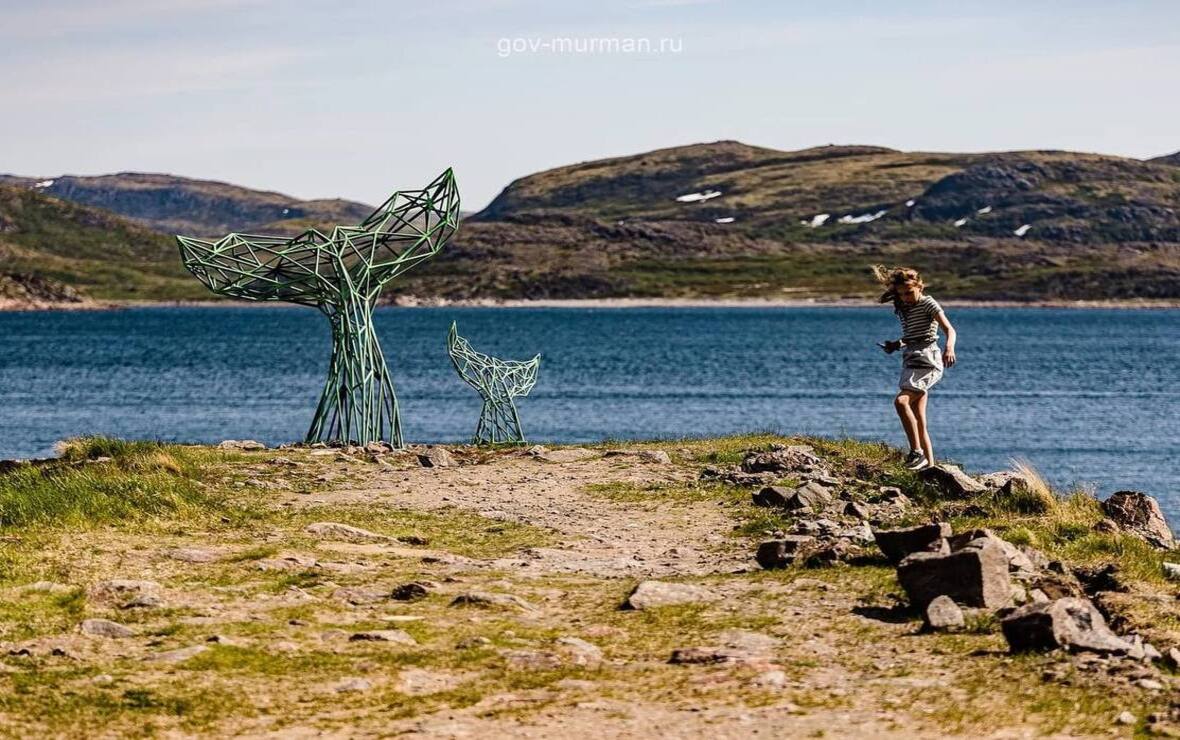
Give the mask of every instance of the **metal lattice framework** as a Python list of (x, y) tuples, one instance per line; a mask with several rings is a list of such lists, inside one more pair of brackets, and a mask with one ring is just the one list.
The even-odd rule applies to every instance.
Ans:
[(330, 320), (333, 345), (328, 376), (306, 440), (355, 445), (384, 440), (400, 448), (403, 443), (400, 415), (390, 373), (374, 329), (373, 310), (382, 288), (397, 276), (435, 255), (458, 229), (460, 201), (452, 169), (448, 169), (422, 190), (398, 191), (356, 227), (335, 226), (329, 235), (312, 228), (293, 238), (232, 233), (213, 241), (177, 236), (185, 267), (215, 293), (251, 301), (282, 301), (317, 307)]
[(475, 351), (467, 340), (457, 334), (457, 326), (453, 321), (448, 336), (448, 353), (459, 376), (479, 393), (484, 401), (474, 439), (477, 444), (492, 443), (524, 443), (524, 438), (518, 413), (513, 399), (518, 396), (527, 396), (536, 383), (540, 359), (539, 354), (527, 361), (506, 361)]

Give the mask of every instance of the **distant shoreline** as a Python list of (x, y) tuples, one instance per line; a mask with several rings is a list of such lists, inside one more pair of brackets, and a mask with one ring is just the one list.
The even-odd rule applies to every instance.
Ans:
[[(575, 308), (598, 309), (664, 308), (860, 308), (880, 306), (876, 301), (866, 299), (830, 298), (801, 299), (761, 298), (593, 298), (589, 299), (477, 299), (471, 300), (411, 299), (379, 305), (406, 308), (473, 307), (496, 308)], [(154, 307), (189, 307), (206, 308), (233, 307), (268, 308), (294, 305), (282, 302), (257, 302), (222, 300), (200, 301), (148, 301), (130, 300), (88, 301), (56, 304), (40, 303), (29, 305), (0, 299), (0, 312), (19, 312), (94, 311)], [(1153, 299), (994, 301), (962, 299), (939, 300), (945, 306), (955, 308), (1057, 308), (1084, 309), (1180, 309), (1180, 299)]]

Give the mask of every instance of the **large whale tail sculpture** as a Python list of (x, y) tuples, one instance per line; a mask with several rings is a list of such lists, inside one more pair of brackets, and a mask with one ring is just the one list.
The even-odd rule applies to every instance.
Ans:
[(334, 226), (329, 235), (312, 228), (292, 238), (231, 233), (215, 241), (176, 236), (185, 267), (215, 293), (249, 301), (282, 301), (317, 307), (331, 322), (333, 346), (328, 375), (306, 441), (345, 444), (387, 441), (399, 448), (404, 446), (399, 409), (389, 370), (373, 326), (373, 310), (381, 290), (395, 277), (437, 254), (458, 229), (460, 200), (453, 172), (449, 168), (421, 190), (398, 191), (356, 227)]
[(506, 361), (475, 351), (466, 339), (458, 335), (456, 322), (452, 322), (448, 336), (448, 353), (459, 376), (480, 394), (483, 404), (474, 439), (477, 444), (492, 443), (524, 443), (525, 441), (514, 399), (519, 396), (527, 396), (536, 383), (540, 359), (540, 353), (527, 361)]

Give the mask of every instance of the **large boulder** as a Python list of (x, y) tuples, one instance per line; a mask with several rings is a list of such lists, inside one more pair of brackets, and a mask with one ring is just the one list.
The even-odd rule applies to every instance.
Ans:
[(897, 564), (909, 555), (919, 552), (949, 552), (946, 541), (952, 534), (951, 526), (947, 523), (941, 522), (906, 528), (873, 530), (872, 534), (878, 546), (891, 563)]
[(756, 553), (756, 559), (760, 566), (766, 569), (783, 568), (794, 562), (804, 548), (816, 541), (814, 537), (803, 535), (789, 535), (780, 539), (771, 540), (761, 543)]
[(953, 498), (964, 498), (981, 493), (987, 490), (985, 486), (969, 476), (956, 466), (948, 464), (939, 464), (920, 470), (919, 477), (923, 480), (933, 485), (946, 496)]
[(1062, 648), (1074, 652), (1081, 651), (1105, 654), (1126, 654), (1133, 651), (1133, 645), (1113, 633), (1096, 607), (1089, 601), (1082, 598), (1067, 597), (1048, 602), (1035, 602), (1019, 608), (1001, 621), (1001, 628), (1012, 652), (1021, 652)]
[(1135, 491), (1117, 491), (1102, 503), (1103, 512), (1123, 529), (1145, 540), (1154, 546), (1166, 549), (1174, 548), (1176, 544), (1175, 538), (1165, 519), (1157, 501), (1149, 495)]
[(958, 551), (945, 554), (930, 552), (919, 552), (908, 556), (898, 566), (897, 577), (914, 608), (925, 609), (937, 596), (946, 595), (959, 604), (972, 607), (995, 608), (1007, 606), (1013, 598), (1012, 582), (1009, 575), (1008, 560), (1002, 548), (993, 542), (984, 539), (973, 541)]
[(796, 488), (789, 488), (781, 486), (768, 486), (753, 495), (753, 503), (758, 506), (775, 507), (783, 508), (792, 511), (806, 511), (819, 512), (833, 500), (828, 488), (817, 482), (810, 481)]

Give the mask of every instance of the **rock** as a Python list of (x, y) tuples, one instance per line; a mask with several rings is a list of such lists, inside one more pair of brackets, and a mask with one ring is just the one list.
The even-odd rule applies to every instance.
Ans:
[(203, 644), (194, 645), (153, 654), (146, 656), (144, 660), (150, 662), (156, 662), (179, 663), (187, 660), (208, 650), (208, 646)]
[(767, 472), (779, 474), (805, 472), (812, 472), (822, 467), (822, 461), (816, 456), (812, 447), (804, 445), (794, 445), (767, 452), (752, 452), (747, 454), (741, 464), (741, 471), (748, 473), (758, 473)]
[(1156, 547), (1168, 549), (1175, 547), (1176, 541), (1164, 517), (1156, 499), (1143, 493), (1134, 491), (1119, 491), (1114, 493), (1101, 504), (1103, 511), (1123, 529), (1145, 540)]
[(536, 456), (538, 460), (551, 463), (565, 463), (576, 462), (600, 456), (598, 452), (585, 448), (574, 447), (576, 448), (562, 448), (551, 450), (543, 454)]
[(417, 668), (405, 668), (399, 672), (395, 688), (398, 692), (412, 696), (420, 696), (434, 694), (453, 689), (459, 685), (463, 680), (461, 676), (445, 672), (430, 671)]
[(432, 446), (427, 448), (424, 452), (418, 454), (418, 458), (419, 464), (423, 467), (430, 468), (453, 467), (459, 465), (454, 457), (445, 447)]
[(304, 531), (318, 538), (330, 540), (339, 540), (353, 542), (393, 542), (395, 538), (371, 532), (360, 528), (345, 524), (333, 522), (317, 522), (307, 526)]
[(416, 601), (425, 598), (428, 594), (429, 590), (425, 583), (419, 582), (412, 582), (396, 586), (390, 594), (390, 598), (397, 601)]
[(488, 646), (493, 642), (490, 639), (482, 636), (476, 636), (462, 640), (456, 644), (456, 649), (464, 650)]
[(255, 451), (267, 449), (265, 444), (254, 440), (224, 440), (218, 444), (218, 448), (222, 450), (249, 451)]
[(1163, 655), (1164, 660), (1167, 665), (1174, 670), (1180, 669), (1180, 649), (1171, 646)]
[(783, 505), (785, 509), (793, 511), (806, 511), (819, 512), (832, 501), (832, 495), (826, 487), (813, 481), (811, 481), (795, 489), (786, 499)]
[(843, 511), (845, 515), (854, 517), (861, 520), (869, 520), (872, 515), (870, 509), (864, 504), (859, 502), (851, 501), (845, 504)]
[(923, 614), (924, 620), (924, 626), (927, 631), (940, 632), (962, 629), (965, 624), (964, 612), (949, 596), (941, 595), (933, 599), (927, 606)]
[(367, 452), (374, 455), (382, 455), (387, 454), (393, 451), (393, 447), (389, 444), (385, 442), (371, 442), (366, 444), (363, 449)]
[(878, 546), (890, 562), (896, 564), (909, 555), (920, 552), (950, 552), (946, 540), (953, 533), (949, 523), (942, 522), (900, 529), (884, 530), (873, 530), (873, 536)]
[(136, 633), (130, 628), (116, 622), (104, 619), (94, 618), (84, 620), (80, 625), (80, 629), (84, 634), (112, 638), (125, 638), (134, 636)]
[(561, 657), (553, 653), (531, 650), (515, 649), (501, 651), (500, 655), (505, 658), (510, 668), (528, 670), (552, 670), (562, 667)]
[(455, 607), (467, 606), (484, 607), (511, 607), (526, 611), (535, 611), (536, 607), (516, 595), (484, 592), (469, 592), (457, 596), (451, 601), (450, 606)]
[(719, 597), (707, 588), (691, 584), (647, 580), (637, 585), (627, 599), (625, 606), (630, 609), (641, 610), (672, 605), (714, 601)]
[(349, 642), (364, 641), (387, 642), (405, 645), (417, 645), (416, 640), (405, 631), (398, 629), (381, 629), (358, 632), (349, 636)]
[(719, 645), (707, 647), (694, 647), (675, 649), (668, 662), (676, 664), (704, 664), (723, 663), (768, 664), (772, 662), (775, 649), (779, 642), (776, 638), (762, 633), (740, 629), (730, 629), (721, 633)]
[(1136, 716), (1129, 711), (1122, 711), (1115, 719), (1115, 723), (1122, 725), (1134, 725), (1137, 720)]
[(368, 680), (362, 677), (352, 677), (343, 679), (335, 684), (332, 690), (338, 693), (360, 692), (369, 691), (372, 687), (372, 683)]
[(1009, 565), (1009, 571), (1014, 574), (1026, 577), (1032, 577), (1038, 569), (1024, 552), (1014, 545), (999, 537), (988, 529), (974, 529), (955, 535), (947, 541), (952, 552), (960, 550), (978, 540), (987, 540), (997, 545), (1003, 550)]
[(1132, 649), (1132, 644), (1115, 635), (1107, 626), (1100, 612), (1086, 599), (1068, 597), (1045, 603), (1031, 603), (1016, 610), (1001, 621), (1001, 628), (1012, 652), (1047, 650), (1063, 648), (1072, 652), (1092, 652), (1102, 654), (1128, 654)]
[(359, 587), (341, 587), (333, 590), (329, 596), (334, 599), (354, 605), (360, 605), (377, 603), (383, 601), (387, 598), (387, 594), (383, 591), (375, 589)]
[(1154, 691), (1160, 691), (1164, 689), (1164, 686), (1161, 682), (1154, 679), (1147, 678), (1143, 678), (1135, 682), (1137, 686), (1144, 689)]
[(985, 486), (964, 473), (959, 467), (947, 464), (940, 464), (923, 469), (919, 473), (919, 478), (937, 487), (944, 495), (954, 498), (965, 498), (986, 491)]
[(601, 648), (579, 637), (558, 637), (555, 643), (569, 655), (569, 663), (574, 665), (591, 666), (601, 663), (603, 656)]
[(1086, 567), (1076, 567), (1071, 570), (1086, 594), (1093, 595), (1102, 592), (1115, 592), (1126, 593), (1131, 589), (1123, 582), (1118, 565), (1114, 563), (1108, 563), (1102, 566)]
[(695, 647), (674, 649), (669, 659), (669, 663), (676, 664), (718, 664), (732, 661), (731, 653), (723, 648)]
[(920, 552), (907, 556), (898, 566), (897, 576), (913, 607), (923, 609), (939, 595), (946, 595), (961, 605), (986, 608), (997, 608), (1008, 605), (1013, 599), (1007, 559), (1002, 549), (993, 542), (986, 540), (977, 540), (958, 551), (947, 554)]
[(671, 464), (672, 462), (670, 455), (666, 451), (660, 450), (640, 450), (637, 457), (644, 462), (654, 464)]
[(847, 559), (853, 551), (852, 546), (845, 539), (827, 543), (807, 553), (803, 565), (808, 568), (818, 568), (832, 566)]
[(751, 682), (755, 687), (779, 689), (786, 687), (788, 683), (788, 677), (784, 670), (771, 670), (758, 674)]
[(220, 559), (220, 554), (212, 551), (196, 548), (180, 548), (169, 551), (168, 555), (171, 559), (191, 563), (207, 563), (216, 561)]
[(780, 508), (785, 506), (788, 496), (792, 495), (793, 489), (782, 486), (768, 486), (753, 494), (752, 501), (755, 506), (766, 507), (776, 507)]
[(755, 558), (759, 565), (765, 569), (782, 568), (791, 564), (799, 554), (801, 550), (815, 541), (814, 537), (803, 535), (792, 535), (786, 537), (761, 543), (757, 550)]
[(892, 486), (881, 486), (878, 490), (879, 494), (877, 500), (879, 502), (899, 506), (904, 506), (909, 505), (910, 501), (900, 488)]
[(111, 579), (97, 583), (88, 589), (88, 595), (95, 600), (104, 601), (125, 601), (128, 597), (132, 597), (142, 594), (158, 592), (161, 588), (158, 582), (147, 580), (119, 579)]
[(1094, 525), (1095, 532), (1104, 533), (1116, 533), (1119, 529), (1118, 524), (1112, 519), (1105, 517)]
[(149, 593), (142, 593), (121, 604), (120, 609), (151, 608), (158, 608), (163, 605), (163, 601), (159, 596)]

